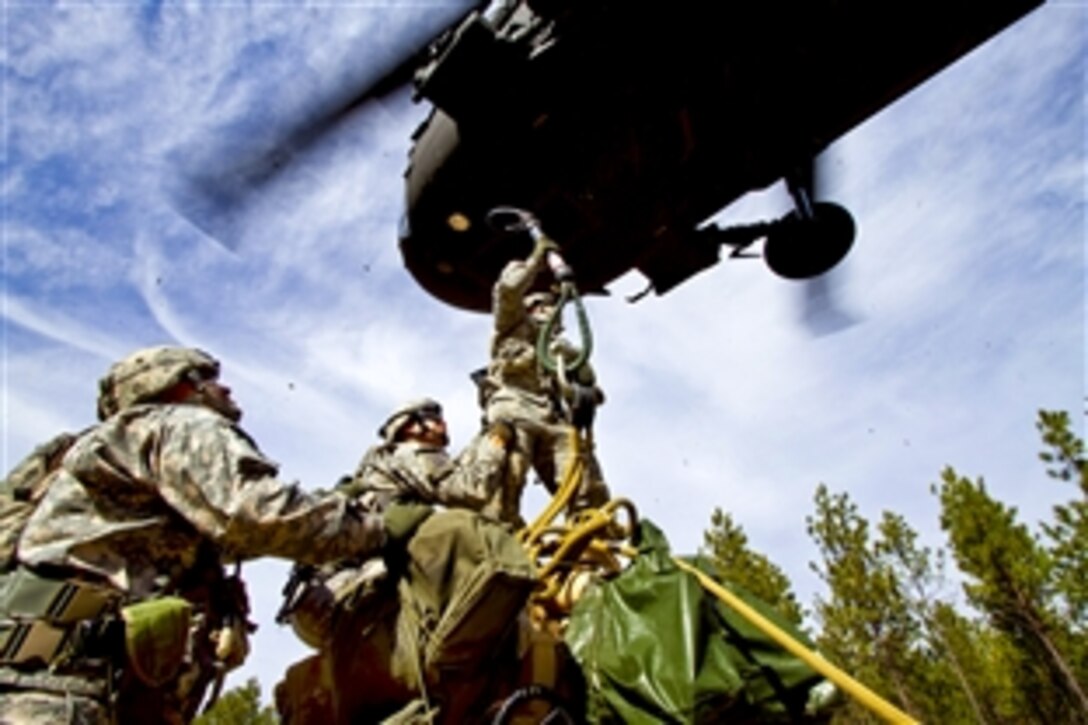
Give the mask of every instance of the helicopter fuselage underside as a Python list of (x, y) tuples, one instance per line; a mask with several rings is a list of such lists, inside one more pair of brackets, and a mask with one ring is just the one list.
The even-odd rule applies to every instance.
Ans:
[(466, 22), (433, 63), (420, 89), (437, 107), (416, 133), (406, 175), (406, 216), (400, 247), (408, 268), (425, 289), (446, 303), (472, 310), (488, 310), (494, 280), (507, 260), (528, 252), (529, 240), (490, 228), (483, 219), (491, 208), (504, 204), (530, 209), (561, 245), (583, 291), (598, 291), (633, 267), (649, 278), (659, 293), (716, 262), (719, 251), (694, 230), (747, 191), (764, 188), (813, 160), (827, 145), (1029, 11), (1038, 2), (947, 2), (935, 13), (918, 6), (835, 1), (722, 5), (696, 2), (668, 5), (588, 1), (546, 4), (555, 15), (534, 25), (512, 28), (531, 14), (526, 6), (495, 34), (483, 21)]

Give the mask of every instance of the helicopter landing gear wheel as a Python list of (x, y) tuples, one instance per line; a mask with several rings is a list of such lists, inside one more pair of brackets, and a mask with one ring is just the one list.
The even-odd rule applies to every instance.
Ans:
[(812, 205), (812, 217), (806, 218), (796, 211), (790, 213), (774, 224), (766, 239), (764, 246), (764, 258), (769, 268), (776, 274), (787, 279), (800, 280), (818, 276), (830, 270), (844, 258), (851, 248), (856, 234), (856, 225), (850, 212), (840, 205), (829, 202), (818, 202)]

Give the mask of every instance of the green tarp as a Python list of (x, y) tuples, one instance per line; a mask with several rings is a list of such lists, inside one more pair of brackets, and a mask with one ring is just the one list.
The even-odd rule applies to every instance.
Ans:
[[(587, 681), (586, 719), (596, 723), (814, 722), (821, 718), (806, 718), (804, 713), (810, 690), (824, 679), (702, 588), (696, 578), (675, 566), (663, 533), (645, 519), (640, 525), (640, 554), (623, 574), (591, 588), (573, 610), (565, 638)], [(799, 631), (757, 598), (738, 587), (723, 583), (735, 594), (808, 647), (812, 646)]]

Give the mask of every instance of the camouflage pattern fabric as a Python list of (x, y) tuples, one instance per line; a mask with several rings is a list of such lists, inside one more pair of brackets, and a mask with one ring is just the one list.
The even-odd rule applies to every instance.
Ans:
[(474, 439), (458, 457), (452, 458), (445, 448), (414, 441), (378, 444), (367, 451), (352, 478), (338, 486), (339, 491), (358, 500), (367, 511), (381, 512), (392, 500), (439, 504), (446, 506), (479, 509), (486, 503), (492, 490), (497, 487), (505, 462), (506, 452), (502, 444), (494, 442), (485, 434)]
[[(379, 514), (392, 502), (436, 504), (454, 508), (481, 509), (504, 476), (507, 456), (504, 443), (481, 434), (457, 458), (451, 458), (445, 448), (411, 440), (377, 445), (367, 451), (353, 476), (339, 482), (335, 490), (357, 501), (368, 513)], [(311, 646), (321, 647), (331, 634), (331, 626), (338, 610), (351, 606), (355, 599), (372, 590), (388, 575), (382, 559), (359, 560), (354, 559), (331, 563), (309, 576), (291, 609), (290, 620), (297, 635)]]
[[(558, 379), (540, 364), (536, 351), (539, 329), (526, 310), (525, 298), (536, 278), (545, 265), (545, 249), (539, 244), (527, 260), (508, 263), (493, 287), (493, 305), (494, 327), (486, 378), (480, 388), (486, 424), (507, 420), (517, 429), (515, 450), (509, 471), (499, 494), (501, 500), (489, 504), (504, 520), (520, 525), (520, 499), (529, 469), (533, 469), (550, 490), (554, 491), (569, 462), (571, 422), (559, 404), (561, 393)], [(599, 505), (611, 498), (592, 450), (582, 452), (586, 459), (585, 473), (570, 510)], [(573, 360), (577, 350), (567, 341), (558, 338), (551, 343), (552, 354)], [(573, 374), (581, 385), (595, 386), (595, 374), (587, 364)]]
[[(519, 528), (525, 524), (520, 514), (522, 496), (530, 469), (534, 471), (551, 493), (555, 492), (576, 453), (571, 437), (572, 427), (569, 423), (536, 419), (524, 415), (524, 409), (501, 401), (490, 406), (487, 413), (499, 420), (512, 421), (516, 432), (515, 442), (509, 455), (506, 473), (496, 494), (488, 503), (484, 511)], [(584, 457), (585, 466), (581, 483), (568, 507), (568, 513), (601, 506), (608, 502), (610, 494), (593, 451), (586, 449), (586, 442), (582, 441), (578, 454)]]
[(97, 404), (99, 419), (104, 420), (120, 411), (139, 403), (147, 402), (175, 385), (190, 371), (203, 371), (212, 376), (218, 376), (219, 362), (201, 350), (168, 346), (157, 346), (138, 350), (113, 365), (99, 384), (100, 392)]
[[(276, 479), (277, 468), (230, 419), (197, 405), (138, 405), (123, 410), (79, 437), (65, 456), (60, 471), (24, 529), (18, 548), (20, 563), (43, 570), (65, 571), (93, 582), (108, 582), (129, 604), (172, 592), (194, 602), (194, 645), (188, 661), (173, 683), (161, 688), (141, 688), (125, 670), (116, 714), (129, 713), (159, 721), (183, 722), (191, 717), (211, 677), (211, 630), (223, 623), (222, 591), (212, 591), (208, 583), (222, 581), (224, 562), (272, 555), (313, 564), (376, 551), (383, 545), (384, 531), (379, 517), (365, 515), (353, 502), (339, 494), (309, 495)], [(233, 614), (245, 614), (245, 601), (235, 603)], [(93, 675), (86, 675), (89, 683), (104, 684)]]
[(0, 693), (0, 725), (25, 725), (29, 723), (47, 723), (59, 725), (112, 725), (109, 711), (106, 707), (92, 699), (77, 695), (27, 691), (10, 691)]
[[(428, 715), (416, 713), (413, 704), (417, 690), (390, 672), (390, 663), (395, 657), (403, 659), (408, 642), (415, 640), (422, 624), (399, 616), (402, 610), (396, 578), (404, 572), (391, 573), (381, 558), (363, 561), (353, 560), (329, 564), (309, 577), (291, 607), (289, 619), (298, 637), (320, 650), (314, 662), (294, 664), (277, 687), (277, 707), (282, 723), (307, 723), (306, 714), (314, 708), (314, 693), (331, 691), (336, 712), (389, 713), (404, 706), (399, 722), (429, 722)], [(455, 459), (442, 447), (411, 440), (383, 443), (367, 450), (354, 475), (339, 482), (336, 490), (358, 501), (367, 512), (381, 513), (392, 503), (424, 503), (458, 509), (480, 509), (492, 496), (506, 472), (507, 440), (485, 433), (476, 437)], [(470, 530), (472, 526), (451, 511), (440, 519), (457, 521)], [(340, 688), (334, 688), (323, 674), (335, 669)]]
[(311, 496), (276, 479), (277, 468), (236, 425), (208, 409), (190, 405), (139, 405), (121, 412), (81, 437), (66, 455), (62, 472), (27, 524), (18, 548), (21, 561), (32, 566), (51, 565), (67, 567), (107, 581), (137, 601), (159, 593), (163, 575), (174, 581), (194, 566), (202, 542), (211, 542), (224, 560), (242, 560), (271, 555), (313, 564), (380, 549), (384, 535), (378, 518), (363, 516), (346, 497), (336, 494)]
[(0, 571), (9, 571), (17, 565), (16, 547), (26, 523), (49, 487), (64, 455), (77, 438), (76, 434), (62, 433), (37, 447), (11, 470), (0, 485)]

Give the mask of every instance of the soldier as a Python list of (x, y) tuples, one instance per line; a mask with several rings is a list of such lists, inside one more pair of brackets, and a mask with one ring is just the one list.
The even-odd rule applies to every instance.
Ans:
[[(395, 409), (377, 431), (381, 442), (367, 450), (353, 475), (343, 477), (334, 489), (355, 501), (367, 512), (380, 515), (392, 504), (440, 506), (479, 510), (493, 497), (505, 474), (507, 452), (513, 433), (506, 424), (496, 425), (476, 438), (454, 459), (447, 451), (449, 440), (441, 405), (432, 399), (426, 398), (407, 403)], [(319, 649), (327, 645), (337, 608), (351, 605), (346, 600), (363, 590), (372, 590), (387, 574), (385, 562), (381, 557), (370, 557), (365, 560), (357, 558), (332, 562), (319, 568), (297, 565), (288, 588), (288, 598), (277, 619), (282, 623), (289, 621), (302, 640)]]
[[(382, 558), (344, 560), (318, 568), (296, 567), (279, 621), (290, 621), (297, 635), (320, 652), (292, 665), (275, 691), (277, 707), (283, 723), (370, 721), (398, 712), (432, 712), (414, 679), (397, 672), (397, 662), (416, 660), (420, 655), (410, 651), (413, 636), (405, 635), (397, 613), (406, 610), (413, 629), (423, 632), (417, 641), (427, 642), (432, 628), (459, 593), (477, 583), (471, 573), (487, 555), (516, 583), (517, 598), (498, 596), (500, 614), (509, 603), (518, 603), (535, 583), (528, 560), (506, 526), (470, 515), (491, 499), (505, 472), (508, 445), (514, 433), (503, 423), (486, 430), (453, 459), (447, 451), (449, 439), (440, 404), (425, 398), (397, 408), (377, 431), (382, 442), (367, 450), (353, 476), (342, 479), (336, 488), (373, 513), (397, 504), (434, 505), (463, 511), (435, 514), (429, 536), (436, 546), (418, 548), (409, 555), (429, 563), (404, 579), (410, 566), (406, 560), (391, 566)], [(461, 682), (456, 689), (466, 696), (457, 701), (444, 697), (445, 718), (474, 704), (482, 684)], [(429, 602), (431, 622), (418, 622), (415, 600), (405, 587), (443, 593), (438, 600)], [(495, 636), (479, 654), (481, 662), (495, 657), (499, 638)], [(432, 698), (441, 692), (433, 681), (429, 682)]]
[(155, 346), (138, 351), (112, 366), (100, 383), (99, 423), (76, 438), (18, 540), (18, 567), (0, 581), (0, 722), (187, 722), (194, 716), (209, 684), (246, 657), (247, 602), (240, 580), (224, 571), (227, 564), (262, 556), (275, 556), (314, 564), (400, 545), (429, 512), (391, 506), (385, 518), (364, 512), (343, 494), (309, 495), (276, 479), (277, 468), (237, 425), (242, 412), (218, 377), (219, 363), (201, 350)]
[[(592, 419), (593, 408), (604, 400), (588, 362), (569, 372), (569, 381), (564, 381), (544, 367), (538, 356), (538, 338), (555, 311), (557, 300), (552, 292), (530, 291), (547, 261), (547, 254), (556, 248), (554, 242), (541, 235), (528, 259), (511, 261), (502, 271), (493, 288), (494, 326), (490, 350), (490, 363), (480, 384), (485, 423), (491, 425), (504, 421), (510, 423), (516, 432), (506, 480), (501, 493), (501, 501), (490, 504), (500, 510), (499, 516), (504, 520), (521, 523), (520, 502), (528, 471), (531, 467), (553, 494), (574, 458), (575, 423), (587, 428)], [(610, 498), (588, 436), (580, 442), (584, 465), (582, 479), (569, 510), (574, 511), (603, 504)], [(574, 361), (579, 351), (558, 335), (560, 327), (556, 325), (548, 350), (558, 359)]]
[(352, 478), (343, 480), (337, 489), (360, 500), (368, 510), (382, 511), (390, 501), (409, 501), (480, 510), (492, 496), (505, 470), (507, 453), (513, 434), (509, 426), (501, 422), (494, 425), (477, 437), (454, 459), (447, 452), (449, 439), (440, 404), (431, 399), (422, 399), (399, 406), (377, 431), (383, 442), (367, 450)]

